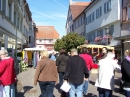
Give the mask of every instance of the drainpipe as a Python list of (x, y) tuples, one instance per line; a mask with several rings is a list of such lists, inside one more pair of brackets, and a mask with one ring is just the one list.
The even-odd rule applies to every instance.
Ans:
[[(121, 37), (122, 27), (122, 22), (123, 16), (122, 18), (123, 14), (123, 0), (121, 0), (121, 4), (122, 2), (121, 6), (121, 10), (122, 12), (120, 14), (120, 31), (121, 29), (120, 33), (120, 37)], [(124, 40), (120, 40), (121, 42), (121, 62), (123, 60), (124, 56), (124, 42), (123, 44)]]
[(86, 13), (84, 12), (83, 11), (84, 15), (84, 27), (85, 39), (86, 41)]

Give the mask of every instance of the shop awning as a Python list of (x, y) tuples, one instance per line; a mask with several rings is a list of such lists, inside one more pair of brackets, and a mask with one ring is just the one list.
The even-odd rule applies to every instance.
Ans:
[(89, 44), (86, 44), (78, 46), (78, 48), (86, 47), (89, 48), (100, 48), (107, 47), (109, 49), (114, 49), (114, 47), (102, 45)]
[(130, 42), (130, 40), (127, 40), (122, 43), (126, 43)]
[(118, 40), (130, 39), (130, 35), (125, 35), (127, 36), (122, 36), (116, 37), (113, 39)]
[(47, 50), (44, 48), (26, 48), (23, 50), (28, 51), (38, 51)]

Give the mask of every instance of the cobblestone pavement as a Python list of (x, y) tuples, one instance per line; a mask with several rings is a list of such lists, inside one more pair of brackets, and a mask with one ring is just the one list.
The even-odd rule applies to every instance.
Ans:
[[(28, 68), (28, 70), (19, 74), (17, 77), (19, 79), (23, 86), (23, 90), (19, 93), (16, 94), (16, 97), (39, 97), (40, 93), (39, 85), (38, 85), (34, 87), (33, 85), (34, 79), (35, 69), (31, 68)], [(90, 80), (89, 84), (90, 82), (89, 86), (88, 95), (84, 97), (98, 97), (97, 94), (98, 96), (97, 88), (94, 86), (96, 78), (97, 78), (97, 74), (91, 74), (90, 76)], [(126, 97), (118, 93), (119, 84), (121, 75), (120, 73), (116, 73), (115, 80), (115, 89), (113, 93), (113, 97)], [(56, 88), (54, 90), (54, 97), (60, 97), (60, 94)]]

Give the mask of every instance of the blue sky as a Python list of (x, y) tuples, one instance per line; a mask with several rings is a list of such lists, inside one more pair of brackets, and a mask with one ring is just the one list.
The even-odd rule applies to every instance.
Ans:
[[(32, 14), (32, 18), (36, 24), (38, 26), (42, 26), (40, 25), (47, 26), (54, 26), (57, 31), (60, 35), (61, 38), (64, 35), (66, 35), (65, 27), (67, 15), (68, 12), (69, 0), (27, 0), (28, 3)], [(72, 0), (75, 1), (91, 1), (89, 0)]]

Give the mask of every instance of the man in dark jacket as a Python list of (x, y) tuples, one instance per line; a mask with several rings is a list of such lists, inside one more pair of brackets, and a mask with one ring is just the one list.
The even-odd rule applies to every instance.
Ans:
[(70, 91), (69, 93), (70, 97), (75, 97), (75, 92), (77, 96), (78, 97), (82, 97), (83, 87), (83, 83), (85, 79), (87, 81), (89, 76), (89, 72), (86, 66), (86, 64), (84, 60), (84, 59), (79, 56), (78, 55), (77, 49), (72, 49), (71, 51), (71, 55), (72, 57), (68, 60), (65, 73), (64, 80), (69, 82), (69, 83), (71, 87)]
[[(60, 50), (60, 54), (56, 59), (56, 64), (58, 69), (59, 77), (59, 86), (60, 88), (63, 83), (63, 77), (65, 73), (66, 65), (69, 58), (69, 56), (67, 55), (65, 50), (63, 49)], [(65, 95), (66, 95), (63, 91), (61, 94), (62, 96)], [(61, 93), (61, 90), (60, 91)]]

